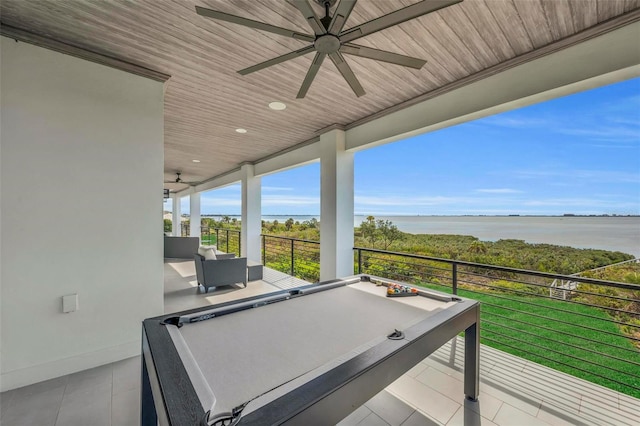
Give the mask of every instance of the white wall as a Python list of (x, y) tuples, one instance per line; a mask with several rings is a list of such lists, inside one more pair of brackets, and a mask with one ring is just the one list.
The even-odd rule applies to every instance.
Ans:
[[(1, 192), (0, 277), (1, 336), (0, 385), (2, 391), (139, 354), (140, 348), (141, 320), (163, 313), (162, 183), (163, 176), (163, 84), (157, 82), (27, 44), (1, 37), (1, 109), (0, 188)], [(79, 294), (79, 312), (62, 314), (61, 296), (73, 293)]]

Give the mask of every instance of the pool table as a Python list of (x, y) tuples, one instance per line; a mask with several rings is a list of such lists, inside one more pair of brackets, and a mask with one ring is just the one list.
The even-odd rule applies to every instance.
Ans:
[(269, 425), (273, 424), (328, 425), (338, 422), (459, 333), (465, 332), (465, 363), (464, 394), (473, 401), (478, 397), (479, 369), (479, 302), (422, 288), (388, 296), (390, 284), (399, 282), (366, 275), (340, 279), (144, 320), (142, 342), (142, 390), (141, 407), (142, 425)]

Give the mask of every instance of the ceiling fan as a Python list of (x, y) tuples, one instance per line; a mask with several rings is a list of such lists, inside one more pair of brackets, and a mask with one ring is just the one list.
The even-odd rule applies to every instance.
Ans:
[(179, 184), (190, 185), (190, 186), (198, 184), (200, 182), (187, 182), (182, 180), (181, 176), (182, 172), (176, 172), (176, 179), (172, 180), (164, 181), (165, 184)]
[(343, 54), (372, 59), (417, 69), (421, 68), (427, 61), (395, 53), (371, 48), (351, 43), (355, 40), (463, 1), (464, 0), (424, 0), (346, 30), (342, 30), (358, 0), (341, 0), (331, 17), (330, 10), (337, 0), (313, 0), (324, 8), (325, 14), (324, 18), (319, 18), (307, 0), (288, 0), (289, 4), (298, 9), (307, 21), (314, 34), (306, 34), (265, 23), (197, 6), (196, 11), (199, 15), (245, 26), (312, 43), (308, 46), (238, 71), (243, 76), (315, 51), (315, 56), (298, 93), (296, 98), (304, 98), (327, 54), (358, 98), (364, 95), (365, 91), (350, 67), (344, 59)]

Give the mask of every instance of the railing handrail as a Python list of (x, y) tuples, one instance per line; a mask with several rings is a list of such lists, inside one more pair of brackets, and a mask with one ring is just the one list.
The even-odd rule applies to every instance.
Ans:
[(229, 228), (221, 228), (213, 227), (201, 226), (201, 228), (208, 229), (218, 230), (229, 231), (234, 232), (241, 233), (241, 230)]
[(261, 234), (262, 237), (276, 238), (279, 239), (290, 240), (298, 242), (310, 243), (319, 245), (321, 243), (318, 241), (309, 240), (294, 238), (283, 236), (279, 236), (267, 234)]
[(531, 275), (545, 278), (566, 280), (597, 285), (602, 285), (632, 290), (640, 291), (640, 285), (636, 284), (626, 283), (582, 277), (577, 277), (574, 275), (567, 275), (528, 270), (493, 265), (483, 264), (466, 261), (433, 257), (420, 255), (369, 248), (359, 247), (354, 247), (353, 250), (372, 252), (387, 255), (393, 255), (416, 259), (434, 261), (467, 266), (484, 268), (503, 272), (507, 272)]

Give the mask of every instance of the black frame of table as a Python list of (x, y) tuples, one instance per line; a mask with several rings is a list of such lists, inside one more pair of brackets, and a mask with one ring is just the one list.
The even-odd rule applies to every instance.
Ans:
[[(476, 400), (479, 392), (480, 304), (474, 300), (459, 298), (458, 303), (443, 310), (404, 330), (405, 338), (409, 343), (399, 348), (387, 340), (367, 350), (266, 405), (241, 417), (239, 425), (290, 424), (316, 424), (320, 418), (327, 424), (335, 424), (399, 377), (461, 332), (465, 332), (464, 392), (467, 399)], [(293, 289), (276, 292), (144, 320), (142, 330), (142, 361), (141, 422), (142, 426), (168, 425), (172, 426), (203, 425), (205, 413), (190, 379), (163, 321), (168, 318), (200, 312), (275, 295), (286, 295), (297, 290)], [(297, 289), (305, 289), (342, 281), (334, 280), (330, 282), (301, 287)], [(375, 280), (379, 278), (365, 275), (359, 277), (364, 281)], [(444, 297), (452, 297), (439, 292)]]

